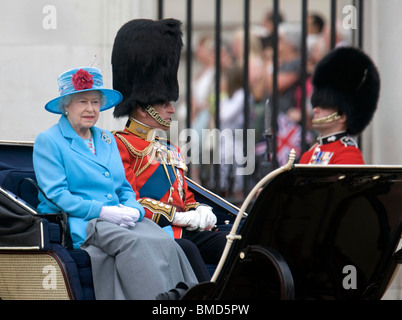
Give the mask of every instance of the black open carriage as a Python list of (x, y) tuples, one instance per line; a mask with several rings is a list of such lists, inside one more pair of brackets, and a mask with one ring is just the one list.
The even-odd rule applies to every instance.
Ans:
[[(402, 227), (402, 166), (311, 166), (293, 165), (291, 158), (288, 165), (272, 172), (255, 187), (239, 209), (188, 179), (189, 186), (194, 192), (198, 201), (210, 204), (218, 217), (218, 225), (222, 228), (232, 227), (225, 251), (218, 266), (209, 266), (214, 268), (211, 281), (194, 286), (183, 299), (267, 299), (330, 300), (373, 299), (377, 300), (384, 297), (401, 298), (401, 280), (398, 276), (398, 266), (402, 261), (400, 243)], [(32, 209), (37, 204), (36, 189), (26, 178), (35, 179), (32, 167), (32, 143), (1, 142), (0, 150), (0, 299), (94, 299), (89, 256), (84, 251), (67, 249), (62, 244), (63, 217), (58, 214), (47, 220)], [(260, 191), (256, 200), (249, 206), (256, 191)], [(246, 208), (251, 208), (247, 215), (243, 214)]]

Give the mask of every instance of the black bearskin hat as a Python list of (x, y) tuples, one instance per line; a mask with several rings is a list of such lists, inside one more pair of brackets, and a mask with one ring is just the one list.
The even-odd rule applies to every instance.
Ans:
[(114, 108), (114, 118), (128, 116), (133, 109), (139, 106), (143, 107), (169, 101), (177, 101), (179, 94), (179, 89), (177, 77), (181, 51), (183, 44), (182, 39), (181, 22), (175, 19), (165, 19), (156, 21), (147, 19), (135, 19), (122, 26), (115, 37), (112, 54), (113, 88), (123, 93), (123, 101)]
[(332, 51), (317, 64), (312, 81), (314, 87), (311, 102), (313, 107), (319, 106), (324, 107), (338, 108), (340, 114), (346, 113), (347, 118), (347, 130), (349, 134), (354, 135), (360, 134), (370, 122), (376, 109), (380, 91), (380, 77), (376, 67), (370, 58), (360, 50), (352, 47), (340, 47)]

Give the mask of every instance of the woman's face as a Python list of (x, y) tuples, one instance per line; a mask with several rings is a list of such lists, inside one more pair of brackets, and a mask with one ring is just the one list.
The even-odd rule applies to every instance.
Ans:
[(73, 95), (70, 104), (64, 108), (68, 112), (67, 116), (66, 116), (72, 126), (79, 135), (85, 139), (89, 138), (90, 134), (90, 128), (95, 125), (99, 117), (100, 110), (101, 106), (101, 93), (97, 91), (88, 91), (86, 92), (80, 92)]

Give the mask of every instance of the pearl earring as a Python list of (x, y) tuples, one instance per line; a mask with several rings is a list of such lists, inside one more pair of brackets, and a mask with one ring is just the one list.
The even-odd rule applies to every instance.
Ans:
[(67, 117), (68, 113), (68, 111), (65, 111), (64, 114), (65, 117)]

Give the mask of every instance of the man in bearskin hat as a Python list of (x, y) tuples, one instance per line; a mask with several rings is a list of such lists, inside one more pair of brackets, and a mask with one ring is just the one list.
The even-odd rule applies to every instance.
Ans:
[(372, 61), (365, 53), (358, 49), (350, 47), (341, 47), (332, 51), (318, 63), (312, 80), (314, 88), (311, 100), (313, 111), (313, 126), (320, 134), (318, 141), (312, 148), (303, 154), (300, 160), (299, 164), (365, 164), (362, 155), (353, 137), (360, 134), (370, 122), (376, 110), (380, 89), (380, 77), (376, 67)]
[(123, 93), (123, 101), (113, 109), (115, 118), (129, 117), (124, 130), (114, 132), (125, 169), (127, 179), (137, 194), (137, 199), (145, 209), (145, 216), (152, 220), (162, 227), (172, 231), (174, 237), (181, 246), (191, 244), (197, 252), (189, 253), (202, 256), (201, 263), (194, 263), (194, 257), (189, 259), (199, 280), (209, 280), (210, 276), (206, 271), (205, 264), (217, 264), (226, 243), (226, 232), (212, 231), (216, 223), (216, 217), (211, 207), (198, 203), (187, 185), (184, 174), (187, 169), (184, 158), (179, 149), (167, 140), (158, 137), (157, 130), (169, 130), (172, 114), (176, 111), (170, 102), (178, 100), (179, 90), (177, 75), (182, 45), (181, 22), (172, 18), (156, 21), (145, 19), (135, 19), (122, 26), (115, 38), (112, 54), (113, 88)]

